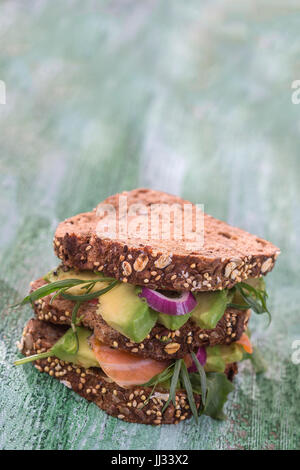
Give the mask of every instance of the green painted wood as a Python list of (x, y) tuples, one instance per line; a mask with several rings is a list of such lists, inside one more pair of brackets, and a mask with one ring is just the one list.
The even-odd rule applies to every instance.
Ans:
[[(0, 79), (7, 83), (7, 105), (0, 105), (1, 188), (0, 203), (1, 226), (0, 237), (1, 296), (0, 331), (0, 449), (300, 449), (300, 413), (299, 400), (300, 366), (291, 362), (292, 341), (300, 338), (299, 315), (300, 295), (299, 286), (300, 228), (299, 205), (300, 187), (299, 130), (300, 106), (291, 104), (291, 82), (299, 77), (299, 5), (292, 0), (174, 2), (165, 0), (94, 2), (71, 1), (66, 4), (51, 0), (23, 5), (16, 1), (0, 2)], [(270, 366), (265, 376), (255, 376), (249, 364), (244, 364), (235, 382), (237, 387), (227, 406), (229, 420), (220, 424), (204, 417), (198, 427), (191, 421), (172, 427), (149, 428), (125, 423), (109, 417), (47, 376), (40, 374), (29, 365), (18, 369), (11, 365), (17, 353), (15, 344), (31, 314), (29, 306), (15, 312), (7, 307), (26, 293), (29, 282), (56, 264), (51, 241), (56, 224), (63, 218), (91, 208), (109, 194), (144, 185), (176, 193), (204, 205), (207, 212), (270, 239), (283, 249), (278, 265), (268, 281), (273, 322), (269, 329), (265, 328), (266, 320), (258, 317), (252, 319), (253, 336)]]

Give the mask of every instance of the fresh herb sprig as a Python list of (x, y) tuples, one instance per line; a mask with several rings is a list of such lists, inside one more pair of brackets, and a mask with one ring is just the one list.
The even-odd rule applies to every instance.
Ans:
[[(194, 395), (194, 393), (200, 393), (197, 391), (193, 390), (193, 386), (191, 382), (189, 373), (186, 365), (183, 359), (179, 359), (174, 362), (165, 369), (162, 373), (158, 374), (142, 386), (151, 386), (153, 387), (149, 396), (145, 403), (146, 406), (154, 392), (157, 385), (167, 383), (170, 379), (169, 396), (162, 410), (163, 413), (171, 402), (176, 406), (176, 391), (178, 388), (182, 388), (186, 390), (189, 405), (196, 422), (198, 422), (198, 413)], [(203, 367), (199, 362), (197, 357), (192, 351), (192, 357), (197, 369), (200, 378), (201, 388), (201, 396), (203, 405), (205, 405), (207, 388), (206, 383), (206, 375)]]
[[(52, 305), (53, 300), (59, 296), (63, 297), (65, 299), (75, 302), (72, 312), (71, 319), (71, 326), (73, 333), (73, 346), (74, 354), (78, 353), (79, 343), (76, 327), (78, 324), (77, 313), (82, 303), (100, 296), (112, 289), (118, 282), (116, 279), (108, 277), (98, 277), (100, 278), (87, 280), (77, 279), (66, 279), (49, 283), (33, 291), (28, 295), (19, 303), (12, 307), (22, 306), (28, 303), (32, 304), (36, 301), (54, 292), (55, 292), (50, 301)], [(76, 295), (68, 293), (68, 290), (75, 286), (81, 285), (80, 289), (86, 290), (85, 294)], [(107, 286), (102, 289), (92, 292), (91, 291), (98, 282), (109, 282), (108, 286)], [(72, 341), (71, 337), (68, 341)]]
[(271, 314), (267, 306), (267, 301), (268, 295), (265, 289), (258, 289), (246, 283), (242, 282), (233, 287), (234, 291), (240, 295), (244, 302), (244, 304), (230, 303), (229, 302), (228, 307), (239, 309), (246, 310), (250, 308), (257, 314), (268, 313), (269, 323), (270, 325), (271, 321)]
[[(70, 328), (48, 351), (26, 357), (15, 361), (14, 364), (17, 365), (22, 365), (30, 362), (49, 357), (54, 356), (59, 358), (66, 354), (73, 355), (77, 353), (78, 344), (75, 339), (78, 334), (74, 335), (74, 331)], [(81, 329), (77, 325), (76, 329), (76, 333)]]

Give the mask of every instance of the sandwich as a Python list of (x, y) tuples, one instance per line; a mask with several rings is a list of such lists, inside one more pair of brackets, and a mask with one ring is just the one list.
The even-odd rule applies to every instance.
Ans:
[[(67, 219), (58, 225), (54, 238), (54, 250), (59, 260), (58, 267), (31, 283), (30, 292), (18, 305), (32, 304), (34, 315), (25, 326), (19, 346), (24, 358), (15, 361), (16, 366), (32, 362), (38, 371), (46, 373), (111, 415), (124, 421), (155, 425), (176, 424), (193, 416), (198, 421), (200, 415), (207, 415), (214, 419), (224, 419), (224, 406), (233, 387), (233, 379), (238, 370), (238, 362), (250, 359), (256, 367), (263, 368), (257, 349), (252, 346), (248, 324), (251, 312), (269, 314), (264, 276), (273, 269), (280, 250), (267, 241), (205, 214), (202, 209), (178, 197), (148, 189), (137, 189), (109, 197), (90, 212), (80, 214)], [(184, 229), (189, 226), (188, 235)]]

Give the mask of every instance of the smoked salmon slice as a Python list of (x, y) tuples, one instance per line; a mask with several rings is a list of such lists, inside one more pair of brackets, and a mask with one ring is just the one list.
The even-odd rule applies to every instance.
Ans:
[(246, 334), (247, 333), (243, 333), (241, 337), (236, 343), (242, 345), (244, 349), (247, 353), (252, 354), (253, 350), (253, 348), (251, 342), (249, 338)]
[(167, 368), (170, 363), (166, 361), (158, 361), (151, 359), (147, 359), (131, 354), (131, 353), (112, 348), (104, 344), (94, 337), (92, 337), (90, 342), (93, 351), (102, 369), (106, 374), (110, 378), (119, 385), (124, 387), (142, 384), (148, 382), (151, 378), (160, 373)]

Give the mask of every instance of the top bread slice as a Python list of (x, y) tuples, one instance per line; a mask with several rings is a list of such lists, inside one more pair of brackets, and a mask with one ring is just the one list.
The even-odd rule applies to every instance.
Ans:
[[(162, 231), (156, 240), (151, 237), (151, 229), (139, 236), (125, 236), (117, 229), (113, 234), (105, 231), (102, 227), (111, 227), (113, 212), (106, 209), (113, 208), (117, 217), (122, 214), (118, 207), (122, 198), (126, 197), (127, 208), (135, 208), (134, 204), (142, 204), (134, 216), (134, 211), (127, 213), (129, 223), (139, 223), (142, 230), (147, 227), (153, 205), (162, 204), (177, 207), (183, 216), (185, 204), (192, 205), (189, 201), (158, 191), (146, 189), (138, 189), (111, 196), (102, 202), (93, 211), (76, 215), (59, 224), (54, 236), (54, 248), (57, 255), (66, 266), (80, 270), (97, 270), (125, 282), (154, 289), (161, 289), (181, 291), (207, 291), (230, 288), (235, 284), (252, 277), (259, 277), (266, 274), (273, 269), (275, 261), (280, 251), (276, 246), (269, 242), (236, 227), (231, 226), (204, 213), (204, 245), (190, 248), (189, 240), (174, 236), (175, 220), (171, 213), (171, 228), (168, 240)], [(193, 214), (197, 210), (193, 204), (192, 208)], [(193, 220), (193, 231), (195, 229), (194, 214)]]

